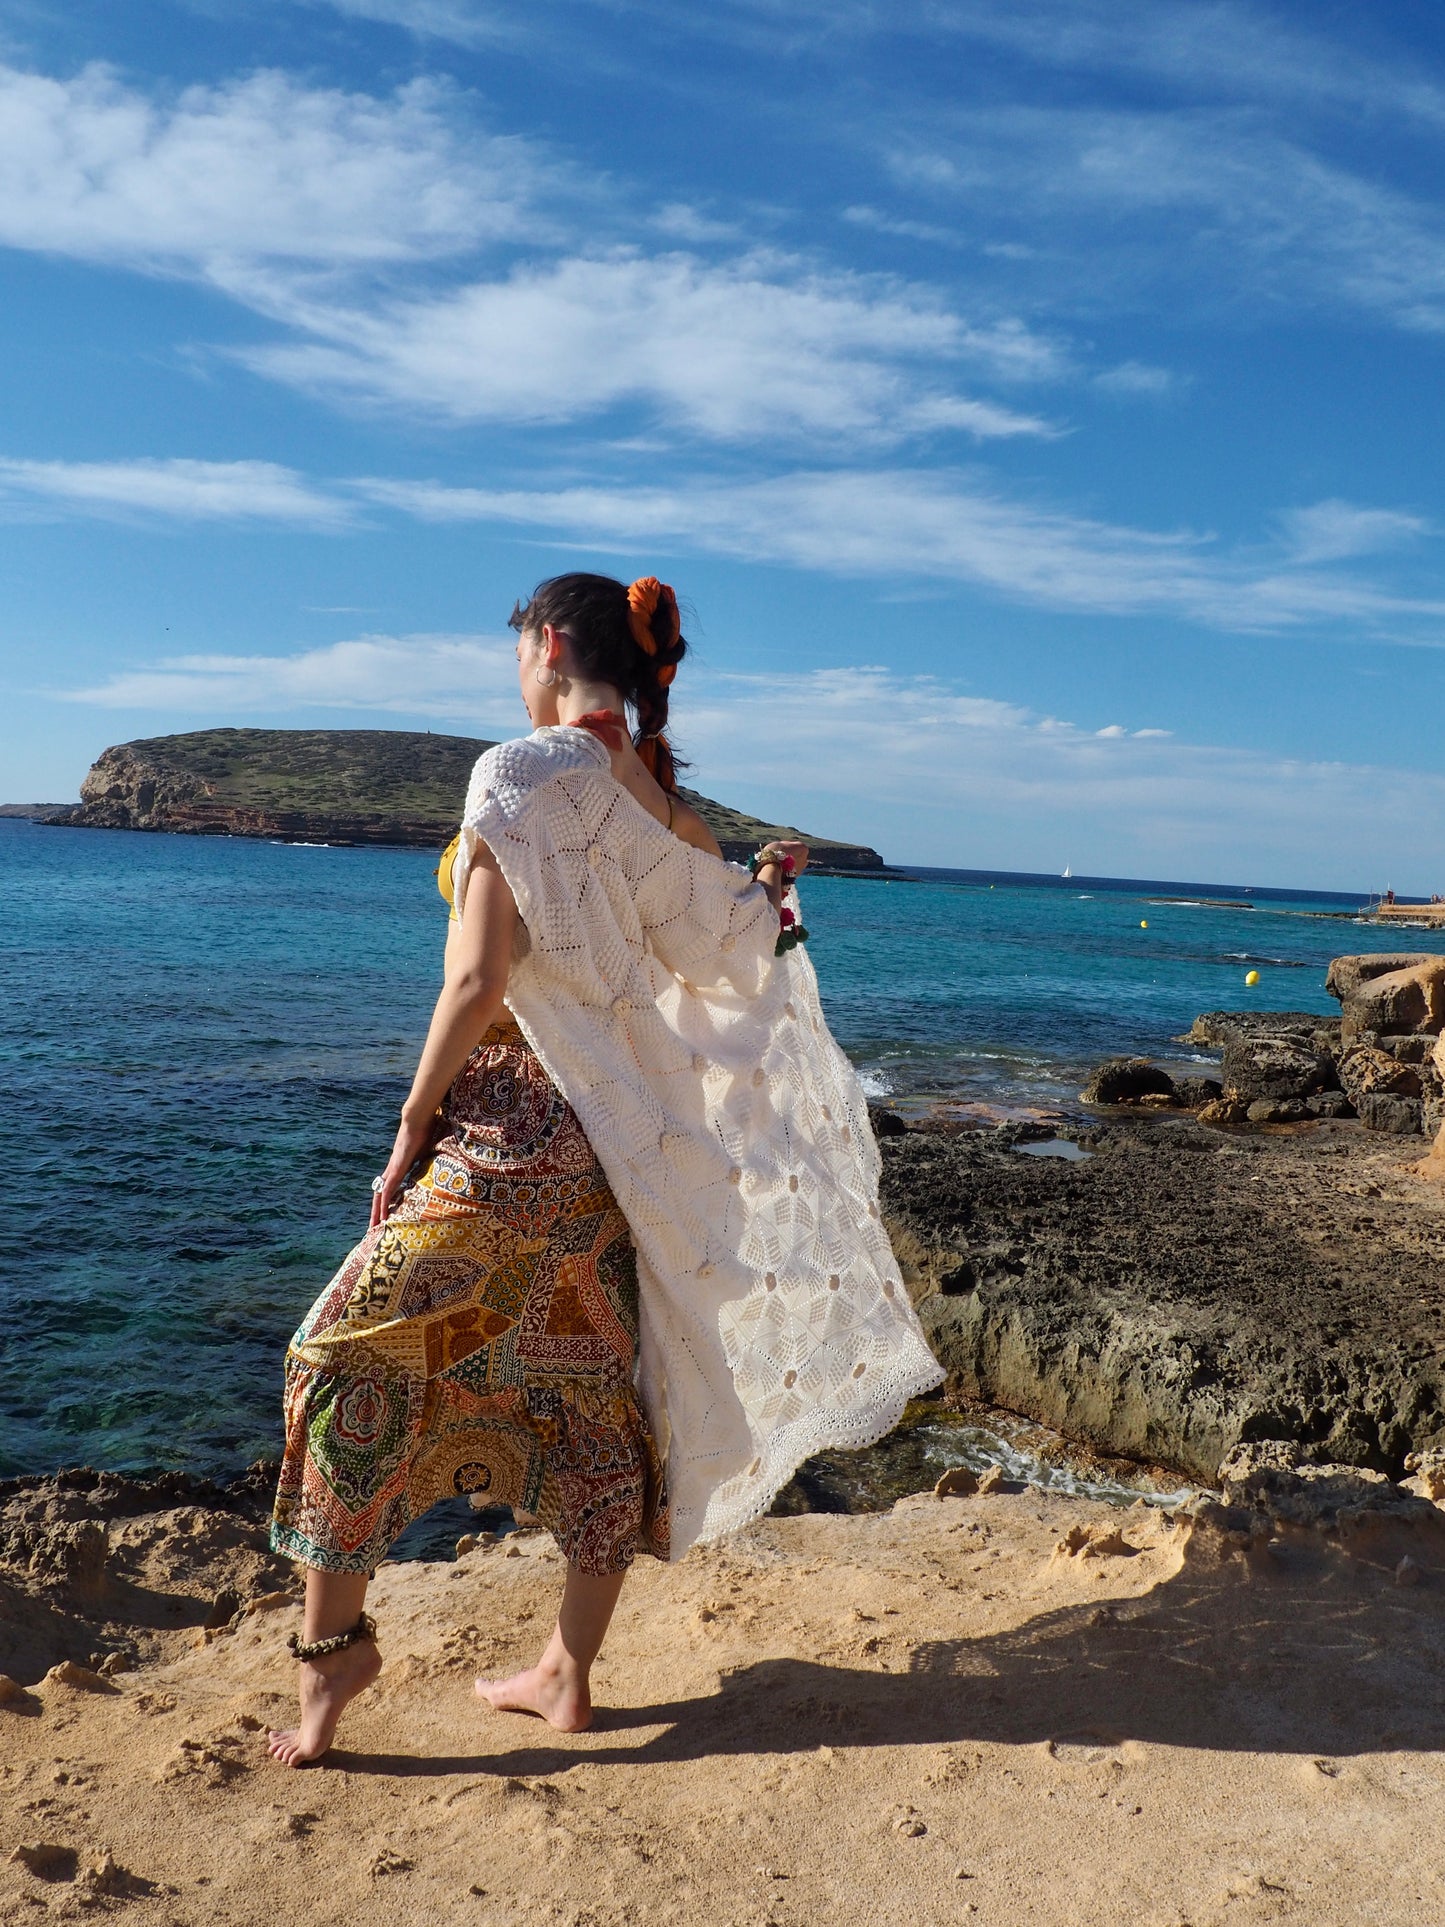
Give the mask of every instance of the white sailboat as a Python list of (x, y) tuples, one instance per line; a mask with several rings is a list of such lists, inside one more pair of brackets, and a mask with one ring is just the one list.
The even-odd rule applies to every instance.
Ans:
[(1068, 880), (1072, 878), (1072, 871), (1071, 866), (1067, 865), (1062, 874), (1062, 880)]

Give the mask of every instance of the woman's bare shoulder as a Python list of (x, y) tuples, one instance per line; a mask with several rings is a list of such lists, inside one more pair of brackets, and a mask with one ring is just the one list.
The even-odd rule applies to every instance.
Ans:
[(699, 813), (674, 793), (671, 799), (673, 807), (672, 831), (682, 840), (697, 848), (720, 858), (722, 852), (715, 836)]

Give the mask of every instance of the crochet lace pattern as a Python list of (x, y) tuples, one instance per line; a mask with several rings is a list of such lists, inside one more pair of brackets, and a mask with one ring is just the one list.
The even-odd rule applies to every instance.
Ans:
[(472, 774), (454, 873), (454, 898), (463, 915), (467, 876), (480, 841), (488, 844), (516, 898), (521, 918), (506, 999), (543, 1066), (578, 1114), (636, 1239), (641, 1297), (640, 1394), (669, 1467), (673, 1556), (759, 1517), (804, 1458), (824, 1448), (870, 1445), (896, 1425), (908, 1400), (943, 1379), (917, 1322), (878, 1212), (879, 1157), (858, 1078), (824, 1023), (812, 964), (801, 948), (774, 957), (778, 918), (765, 892), (743, 869), (688, 846), (665, 829), (613, 778), (605, 746), (578, 728), (547, 728), (485, 752)]

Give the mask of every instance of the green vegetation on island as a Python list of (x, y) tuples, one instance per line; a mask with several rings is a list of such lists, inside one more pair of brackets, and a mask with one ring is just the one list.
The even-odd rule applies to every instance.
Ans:
[[(84, 779), (79, 805), (47, 813), (46, 821), (74, 826), (427, 847), (447, 842), (459, 820), (472, 767), (488, 741), (428, 732), (375, 730), (213, 729), (128, 742), (105, 749)], [(767, 823), (685, 788), (681, 793), (705, 818), (729, 858), (744, 858), (772, 835), (799, 835), (814, 847), (817, 867), (853, 871), (881, 870), (878, 852), (781, 824)]]

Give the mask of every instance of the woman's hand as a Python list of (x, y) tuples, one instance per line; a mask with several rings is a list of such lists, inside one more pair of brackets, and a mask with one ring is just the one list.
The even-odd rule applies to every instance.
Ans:
[(806, 868), (809, 858), (809, 847), (799, 839), (771, 839), (765, 847), (766, 856), (760, 855), (756, 875), (775, 907), (781, 911), (786, 890)]
[(431, 1119), (424, 1124), (409, 1122), (404, 1114), (386, 1167), (381, 1175), (380, 1188), (373, 1191), (369, 1228), (374, 1229), (386, 1220), (403, 1189), (408, 1174), (416, 1163), (430, 1150), (433, 1133)]

